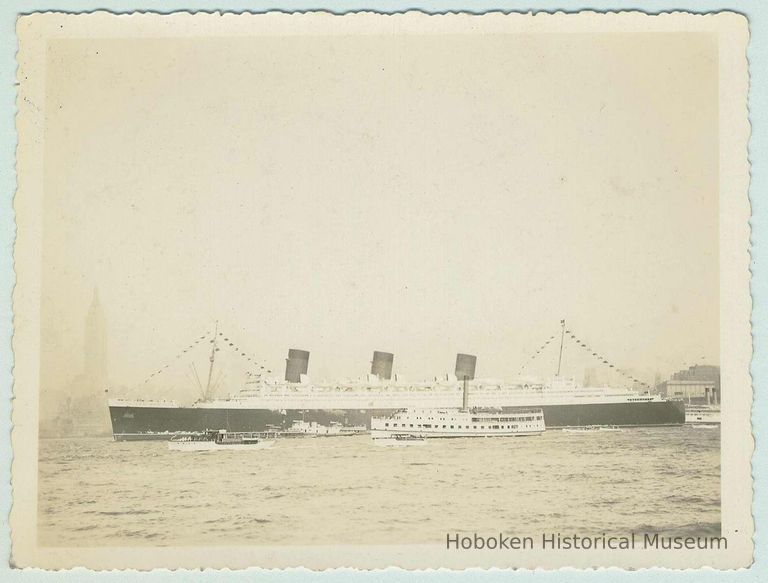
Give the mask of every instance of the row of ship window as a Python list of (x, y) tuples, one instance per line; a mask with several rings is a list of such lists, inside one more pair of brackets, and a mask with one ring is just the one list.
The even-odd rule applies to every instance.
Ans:
[[(473, 428), (478, 429), (486, 429), (486, 426), (466, 426), (442, 425), (442, 429), (469, 429)], [(487, 429), (516, 429), (518, 425), (489, 425)], [(433, 427), (432, 424), (417, 424), (415, 427), (429, 429)], [(404, 428), (409, 427), (414, 429), (414, 424), (407, 424), (403, 423), (400, 427)], [(393, 423), (392, 428), (398, 427), (398, 423)], [(390, 423), (385, 422), (385, 427), (389, 427)], [(439, 425), (435, 424), (434, 428), (441, 428)]]
[(535, 419), (541, 420), (543, 416), (524, 416), (526, 417), (521, 417), (497, 418), (473, 418), (472, 421), (476, 423), (484, 421), (488, 422), (515, 421), (532, 421)]
[[(508, 422), (521, 421), (525, 421), (542, 420), (544, 416), (538, 415), (540, 416), (511, 417), (499, 418), (472, 418), (472, 423), (484, 422), (500, 422), (504, 421)], [(436, 419), (432, 417), (427, 417), (426, 420), (435, 420), (444, 421), (446, 418), (440, 418)], [(422, 417), (416, 417), (417, 420), (422, 419)], [(396, 424), (393, 426), (397, 426)]]

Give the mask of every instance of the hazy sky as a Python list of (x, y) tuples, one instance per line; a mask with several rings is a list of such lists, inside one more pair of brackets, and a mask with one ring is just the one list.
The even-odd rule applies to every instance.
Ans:
[[(84, 317), (97, 284), (109, 324), (110, 377), (116, 384), (137, 384), (218, 320), (222, 328), (281, 373), (288, 347), (311, 350), (310, 375), (318, 379), (364, 373), (374, 349), (395, 352), (395, 369), (415, 379), (452, 370), (456, 351), (478, 354), (478, 375), (511, 378), (529, 353), (558, 329), (560, 318), (617, 365), (667, 373), (698, 361), (719, 362), (717, 44), (708, 34), (377, 36), (216, 39), (56, 41), (50, 45), (47, 78), (44, 223), (43, 380), (51, 389), (80, 372)], [(589, 362), (566, 351), (565, 372), (580, 378)], [(533, 372), (552, 374), (556, 365), (554, 353)]]

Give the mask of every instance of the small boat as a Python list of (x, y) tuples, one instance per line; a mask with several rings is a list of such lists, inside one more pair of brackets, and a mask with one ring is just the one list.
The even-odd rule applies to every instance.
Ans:
[(716, 429), (720, 427), (720, 425), (718, 424), (709, 424), (695, 423), (697, 424), (693, 424), (687, 425), (690, 427), (694, 429)]
[(600, 428), (597, 426), (592, 425), (588, 426), (583, 426), (565, 427), (561, 430), (564, 432), (575, 433), (579, 434), (590, 433), (596, 433), (600, 431)]
[(381, 446), (401, 446), (424, 445), (427, 437), (409, 434), (391, 434), (385, 437), (374, 437), (373, 440), (374, 445)]
[(169, 442), (169, 451), (213, 451), (236, 450), (252, 450), (269, 448), (274, 444), (274, 440), (265, 439), (265, 434), (252, 432), (230, 432), (223, 430), (210, 430), (199, 434), (174, 437)]
[(322, 437), (349, 436), (361, 434), (367, 432), (367, 426), (347, 426), (337, 422), (331, 422), (328, 426), (320, 424), (316, 422), (307, 422), (303, 420), (295, 420), (289, 428), (280, 432), (280, 436), (288, 438), (303, 437)]
[(685, 410), (685, 421), (686, 425), (691, 425), (702, 424), (706, 425), (719, 424), (721, 421), (721, 410), (719, 405), (706, 405), (696, 406), (686, 405)]

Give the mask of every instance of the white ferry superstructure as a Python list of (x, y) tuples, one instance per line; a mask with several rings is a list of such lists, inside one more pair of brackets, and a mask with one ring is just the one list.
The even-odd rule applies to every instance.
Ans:
[(504, 437), (513, 437), (538, 435), (545, 431), (543, 412), (539, 409), (520, 409), (506, 413), (496, 411), (473, 408), (469, 409), (408, 409), (400, 410), (387, 417), (372, 417), (371, 422), (371, 435), (373, 439), (387, 438), (393, 435), (409, 435), (430, 438)]

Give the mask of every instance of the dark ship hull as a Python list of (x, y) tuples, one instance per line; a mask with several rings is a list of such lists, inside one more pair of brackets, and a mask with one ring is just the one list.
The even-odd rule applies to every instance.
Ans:
[[(210, 429), (224, 429), (237, 432), (256, 432), (288, 427), (297, 420), (315, 421), (325, 425), (335, 422), (347, 425), (370, 425), (371, 416), (384, 416), (392, 413), (395, 409), (335, 409), (274, 410), (262, 409), (191, 407), (160, 407), (128, 405), (109, 405), (114, 440), (118, 441), (170, 439), (174, 435), (181, 433), (201, 432)], [(683, 401), (648, 401), (639, 402), (545, 405), (530, 405), (542, 408), (544, 414), (545, 424), (548, 429), (575, 426), (600, 425), (614, 425), (628, 427), (681, 425), (686, 421)], [(503, 411), (507, 412), (520, 407), (502, 407)]]

